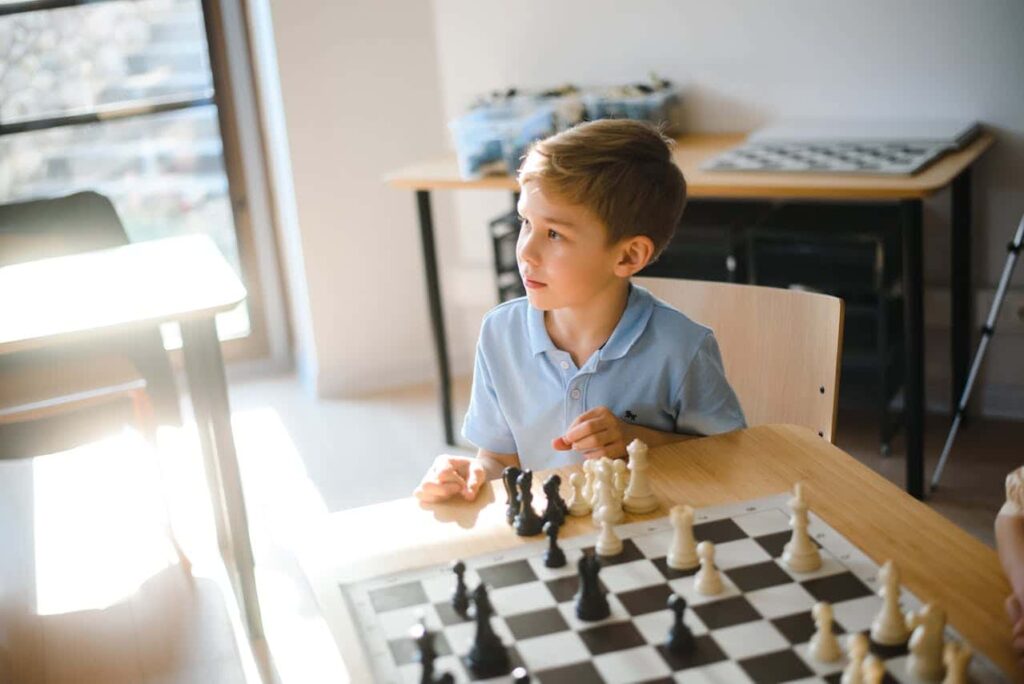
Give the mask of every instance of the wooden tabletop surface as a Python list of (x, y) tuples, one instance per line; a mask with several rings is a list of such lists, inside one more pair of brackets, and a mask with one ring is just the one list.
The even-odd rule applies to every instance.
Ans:
[(0, 267), (0, 354), (38, 347), (102, 330), (129, 325), (145, 325), (212, 315), (229, 310), (245, 299), (246, 291), (231, 267), (210, 238), (204, 235), (191, 235), (130, 244), (126, 246)]
[[(701, 171), (699, 166), (717, 154), (744, 143), (746, 134), (696, 134), (679, 137), (674, 154), (675, 161), (681, 168), (687, 181), (689, 197), (733, 197), (771, 199), (863, 199), (886, 200), (920, 198), (926, 197), (947, 186), (955, 177), (983, 154), (995, 142), (991, 134), (984, 132), (968, 145), (941, 158), (917, 174), (910, 176), (890, 176), (880, 175)], [(514, 177), (506, 175), (467, 180), (460, 179), (456, 159), (453, 155), (410, 165), (385, 175), (385, 181), (393, 187), (418, 190), (451, 189), (485, 189), (515, 191), (519, 188)]]
[[(795, 482), (804, 481), (811, 510), (879, 564), (891, 559), (900, 567), (902, 583), (924, 601), (934, 601), (946, 610), (949, 622), (973, 645), (1017, 681), (1019, 677), (1009, 639), (1010, 625), (1002, 604), (1010, 589), (993, 550), (813, 432), (797, 426), (761, 426), (724, 435), (693, 440), (650, 450), (651, 480), (662, 507), (647, 516), (627, 516), (627, 522), (665, 516), (670, 506), (681, 502), (700, 507), (755, 499), (790, 491)], [(492, 552), (537, 540), (518, 538), (504, 521), (505, 497), (501, 481), (493, 481), (476, 501), (423, 505), (411, 498), (331, 514), (299, 544), (301, 560), (354, 681), (361, 681), (368, 668), (338, 584)], [(570, 518), (560, 535), (590, 534), (596, 532), (590, 518)], [(543, 474), (537, 474), (533, 480), (540, 502)]]

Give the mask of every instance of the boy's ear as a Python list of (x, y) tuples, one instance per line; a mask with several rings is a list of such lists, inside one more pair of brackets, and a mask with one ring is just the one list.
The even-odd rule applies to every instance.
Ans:
[(617, 276), (625, 278), (633, 275), (644, 268), (651, 260), (654, 254), (654, 243), (648, 236), (633, 236), (620, 242), (619, 259), (615, 266), (615, 272)]

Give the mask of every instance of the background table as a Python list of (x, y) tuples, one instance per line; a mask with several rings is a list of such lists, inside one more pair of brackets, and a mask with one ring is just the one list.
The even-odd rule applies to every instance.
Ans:
[[(626, 522), (664, 516), (672, 504), (685, 503), (698, 507), (751, 500), (790, 491), (795, 481), (805, 482), (811, 510), (879, 564), (891, 558), (900, 567), (902, 583), (924, 601), (936, 601), (946, 610), (949, 622), (977, 649), (983, 652), (1013, 680), (1019, 679), (1009, 638), (1010, 625), (1001, 605), (1010, 591), (995, 552), (839, 449), (805, 428), (793, 426), (765, 426), (684, 442), (650, 450), (650, 474), (661, 508), (650, 515), (628, 517)], [(368, 664), (338, 584), (430, 565), (440, 564), (538, 541), (517, 537), (505, 521), (505, 495), (500, 479), (482, 490), (478, 501), (424, 505), (411, 498), (355, 509), (331, 515), (300, 542), (300, 559), (354, 682), (368, 681)], [(569, 536), (597, 533), (590, 518), (570, 518), (560, 534)], [(535, 474), (533, 482), (538, 495), (545, 475)]]
[[(902, 177), (843, 174), (706, 172), (699, 168), (706, 160), (744, 141), (745, 135), (688, 135), (678, 139), (673, 158), (686, 177), (689, 197), (791, 200), (856, 200), (897, 202), (902, 218), (905, 382), (904, 415), (907, 449), (906, 490), (919, 499), (924, 497), (923, 429), (924, 425), (924, 356), (922, 200), (951, 186), (951, 358), (952, 362), (951, 411), (955, 409), (966, 381), (970, 361), (971, 297), (971, 166), (993, 143), (992, 136), (984, 132), (969, 145), (946, 156), (914, 176)], [(440, 379), (440, 398), (446, 442), (455, 445), (452, 417), (450, 370), (437, 265), (430, 191), (442, 189), (519, 191), (514, 177), (500, 176), (467, 181), (460, 178), (454, 156), (444, 159), (411, 165), (387, 175), (385, 180), (394, 187), (416, 191), (428, 297)]]
[(246, 290), (210, 238), (198, 235), (132, 244), (127, 246), (7, 266), (0, 269), (0, 355), (88, 339), (114, 330), (127, 331), (171, 321), (180, 322), (186, 371), (207, 474), (218, 540), (251, 637), (263, 635), (254, 575), (254, 563), (232, 429), (223, 362), (215, 325), (216, 315), (234, 308), (246, 298)]

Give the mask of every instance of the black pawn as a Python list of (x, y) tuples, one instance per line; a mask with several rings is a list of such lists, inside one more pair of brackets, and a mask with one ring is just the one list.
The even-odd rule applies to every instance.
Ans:
[(515, 518), (518, 514), (520, 509), (520, 502), (517, 489), (517, 479), (521, 471), (518, 467), (510, 466), (503, 470), (502, 477), (507, 496), (508, 503), (506, 511), (506, 518), (509, 525), (513, 524)]
[(552, 474), (545, 482), (543, 486), (547, 502), (543, 517), (544, 522), (553, 521), (557, 521), (558, 526), (563, 525), (568, 512), (568, 508), (560, 494), (560, 490), (561, 478), (556, 474)]
[(601, 565), (599, 559), (591, 552), (585, 552), (578, 562), (579, 588), (575, 597), (575, 604), (576, 614), (579, 619), (585, 621), (597, 621), (607, 618), (610, 614), (610, 608), (598, 577)]
[(485, 584), (480, 583), (473, 592), (473, 600), (475, 605), (476, 631), (473, 643), (466, 659), (467, 665), (478, 680), (507, 674), (511, 668), (508, 653), (500, 639), (493, 630), (490, 621), (493, 610), (490, 603)]
[(466, 617), (468, 613), (469, 599), (467, 588), (464, 580), (465, 566), (462, 561), (457, 561), (452, 564), (452, 569), (456, 576), (456, 587), (452, 597), (451, 604), (454, 611), (462, 617)]
[(560, 525), (555, 523), (555, 521), (549, 521), (544, 524), (543, 530), (549, 540), (549, 547), (543, 557), (545, 567), (552, 568), (557, 568), (564, 567), (567, 563), (565, 555), (562, 549), (557, 545), (557, 541)]
[(532, 470), (526, 469), (521, 472), (516, 480), (519, 492), (520, 509), (514, 520), (515, 533), (520, 536), (534, 536), (542, 533), (542, 520), (532, 508)]
[(522, 667), (518, 667), (512, 671), (513, 684), (529, 684), (531, 679), (526, 669)]
[(452, 684), (453, 678), (449, 672), (438, 677), (434, 677), (434, 662), (437, 656), (434, 646), (434, 634), (426, 628), (426, 624), (422, 621), (411, 629), (411, 635), (416, 643), (418, 652), (416, 657), (421, 665), (421, 671), (420, 684)]
[(666, 646), (669, 651), (678, 655), (684, 655), (690, 653), (694, 646), (694, 638), (692, 632), (684, 623), (684, 615), (687, 605), (685, 598), (674, 593), (669, 596), (667, 605), (674, 615), (673, 624), (669, 631)]

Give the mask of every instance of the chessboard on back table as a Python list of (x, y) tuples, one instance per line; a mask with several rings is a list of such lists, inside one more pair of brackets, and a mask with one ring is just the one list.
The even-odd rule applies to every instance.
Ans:
[[(698, 509), (693, 530), (698, 541), (707, 540), (716, 544), (716, 562), (726, 583), (720, 595), (703, 596), (694, 589), (694, 571), (676, 571), (665, 564), (672, 532), (667, 517), (617, 526), (625, 548), (618, 556), (602, 559), (601, 581), (607, 592), (612, 615), (594, 623), (577, 619), (573, 599), (578, 585), (576, 561), (584, 550), (593, 551), (594, 535), (575, 536), (562, 544), (569, 561), (563, 568), (546, 568), (542, 560), (547, 541), (465, 559), (467, 585), (487, 584), (494, 612), (491, 623), (510, 653), (512, 664), (524, 666), (535, 681), (547, 683), (682, 681), (732, 682), (839, 681), (846, 658), (824, 665), (808, 654), (808, 643), (815, 630), (810, 609), (821, 600), (833, 606), (835, 632), (845, 635), (868, 630), (883, 601), (877, 594), (877, 564), (811, 512), (810, 535), (820, 545), (823, 563), (816, 572), (792, 573), (779, 558), (791, 534), (786, 494), (765, 499)], [(464, 662), (475, 631), (474, 621), (455, 612), (450, 604), (455, 581), (449, 563), (340, 586), (351, 606), (371, 660), (375, 682), (419, 682), (418, 650), (408, 631), (421, 619), (434, 634), (436, 672), (450, 672), (457, 681), (509, 681), (509, 675), (477, 680)], [(695, 649), (686, 656), (675, 655), (664, 646), (673, 619), (666, 602), (672, 592), (684, 597), (689, 605), (685, 620), (695, 638)], [(885, 660), (888, 682), (915, 682), (906, 672), (907, 648), (872, 645), (872, 652)], [(971, 663), (971, 680), (980, 683), (1007, 681), (992, 662), (979, 653)], [(904, 589), (903, 609), (919, 611), (923, 601)], [(947, 627), (946, 639), (963, 640), (953, 627)]]

